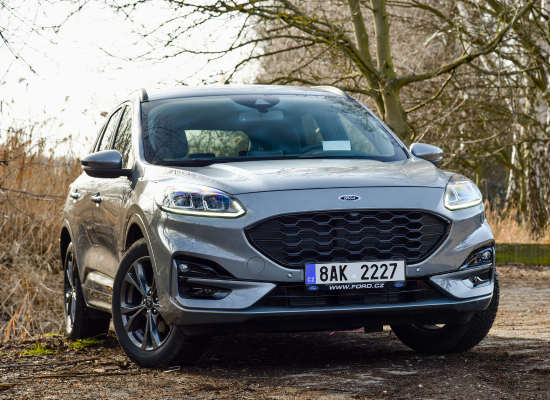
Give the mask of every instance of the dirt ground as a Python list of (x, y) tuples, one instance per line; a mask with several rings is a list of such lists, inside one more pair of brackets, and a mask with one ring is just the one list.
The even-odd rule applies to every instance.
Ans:
[[(64, 337), (42, 338), (32, 341), (11, 341), (0, 344), (0, 399), (115, 399), (119, 398), (148, 399), (402, 399), (550, 399), (550, 267), (505, 266), (499, 268), (502, 289), (500, 310), (495, 324), (488, 337), (471, 352), (444, 356), (423, 355), (414, 352), (403, 345), (387, 330), (382, 333), (342, 332), (331, 333), (240, 335), (217, 339), (210, 350), (200, 361), (197, 366), (167, 369), (141, 369), (130, 363), (118, 346), (115, 336), (111, 335), (101, 344), (82, 350), (70, 349)], [(23, 349), (33, 347), (38, 342), (58, 352), (48, 356), (19, 356)]]

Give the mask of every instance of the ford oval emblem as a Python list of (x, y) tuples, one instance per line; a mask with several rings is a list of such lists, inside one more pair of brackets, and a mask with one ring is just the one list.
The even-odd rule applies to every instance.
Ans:
[(395, 285), (393, 286), (398, 287), (403, 287), (405, 284), (402, 282), (397, 282), (393, 284)]
[(313, 291), (318, 290), (318, 287), (316, 286), (311, 286), (307, 288), (309, 289), (307, 290)]
[(354, 195), (344, 195), (339, 197), (339, 199), (343, 201), (356, 201), (362, 199), (358, 196)]

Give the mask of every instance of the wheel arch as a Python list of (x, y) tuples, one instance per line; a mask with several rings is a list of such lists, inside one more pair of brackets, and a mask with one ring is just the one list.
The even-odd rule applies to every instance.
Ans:
[(121, 242), (121, 253), (124, 254), (134, 243), (143, 238), (147, 244), (148, 249), (154, 266), (156, 267), (155, 257), (151, 242), (145, 222), (145, 219), (142, 215), (142, 210), (135, 206), (130, 208), (128, 213), (129, 217), (126, 222), (125, 233), (122, 241)]
[(59, 241), (60, 243), (61, 263), (62, 267), (64, 266), (66, 253), (70, 243), (73, 241), (73, 237), (69, 223), (65, 220), (63, 220)]
[(127, 230), (123, 247), (126, 252), (134, 243), (143, 238), (145, 238), (145, 236), (140, 225), (135, 220), (129, 224)]

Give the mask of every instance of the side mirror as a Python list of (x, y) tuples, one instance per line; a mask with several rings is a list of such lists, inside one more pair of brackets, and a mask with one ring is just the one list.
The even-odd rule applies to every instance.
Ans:
[(122, 156), (117, 150), (106, 150), (90, 154), (83, 158), (81, 162), (82, 165), (86, 174), (92, 177), (101, 178), (117, 178), (122, 176), (131, 177), (132, 173), (132, 169), (122, 169)]
[(430, 162), (434, 164), (434, 165), (438, 165), (441, 161), (443, 157), (443, 150), (438, 147), (429, 144), (419, 143), (413, 143), (410, 148), (410, 152), (415, 156)]

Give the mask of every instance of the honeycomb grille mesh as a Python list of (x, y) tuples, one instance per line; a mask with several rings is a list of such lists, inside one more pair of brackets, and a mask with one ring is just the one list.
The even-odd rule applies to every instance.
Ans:
[(355, 211), (337, 211), (298, 213), (278, 216), (261, 222), (245, 230), (249, 241), (266, 256), (282, 265), (294, 268), (301, 268), (307, 263), (318, 263), (338, 261), (366, 261), (375, 260), (404, 259), (410, 264), (417, 263), (430, 254), (443, 241), (448, 229), (448, 222), (437, 215), (424, 211), (396, 210), (359, 210)]

